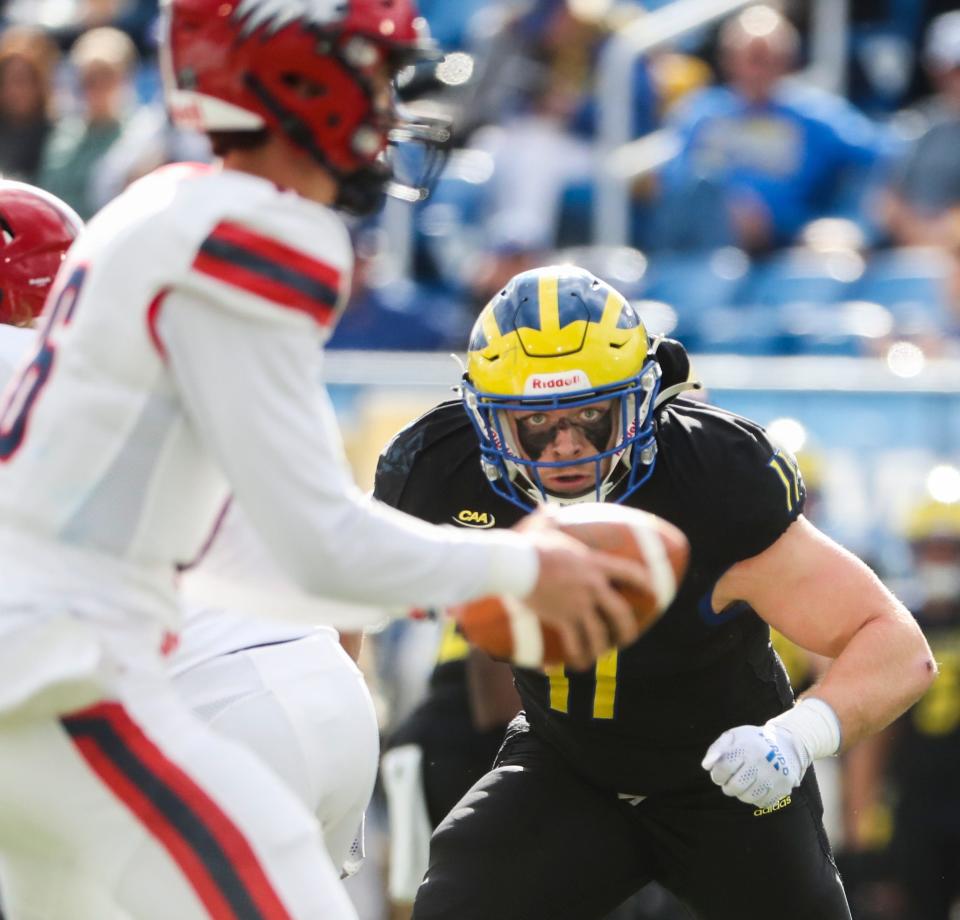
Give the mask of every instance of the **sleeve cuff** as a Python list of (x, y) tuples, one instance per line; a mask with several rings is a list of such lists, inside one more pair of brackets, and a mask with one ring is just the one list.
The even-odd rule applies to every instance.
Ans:
[(518, 598), (525, 598), (533, 591), (539, 576), (539, 556), (534, 546), (518, 534), (502, 533), (491, 536), (490, 556), (488, 572), (488, 593), (498, 595), (507, 595)]

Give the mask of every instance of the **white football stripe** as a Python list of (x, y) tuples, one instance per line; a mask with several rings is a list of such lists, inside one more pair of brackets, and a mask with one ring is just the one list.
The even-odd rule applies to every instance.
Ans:
[(500, 599), (509, 618), (514, 647), (513, 662), (522, 667), (538, 667), (543, 664), (544, 647), (540, 621), (530, 607), (518, 599), (505, 596)]
[(656, 599), (658, 612), (664, 610), (674, 598), (677, 586), (676, 577), (660, 536), (653, 528), (642, 525), (637, 526), (631, 525), (632, 530), (642, 551), (650, 572), (653, 592)]

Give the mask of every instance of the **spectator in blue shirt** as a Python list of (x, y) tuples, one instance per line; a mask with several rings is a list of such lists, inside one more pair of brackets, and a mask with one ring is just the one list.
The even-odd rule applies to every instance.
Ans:
[(903, 245), (939, 245), (953, 235), (951, 229), (943, 226), (945, 216), (952, 214), (951, 221), (960, 202), (960, 60), (960, 11), (950, 11), (934, 20), (927, 34), (924, 52), (924, 62), (937, 92), (923, 108), (925, 128), (900, 164), (884, 202), (884, 218), (894, 242)]
[(665, 169), (662, 176), (664, 196), (662, 244), (678, 248), (734, 243), (754, 252), (792, 242), (805, 223), (832, 210), (839, 179), (851, 172), (864, 174), (877, 162), (884, 145), (880, 129), (842, 98), (785, 79), (799, 59), (799, 40), (795, 27), (778, 12), (768, 6), (754, 6), (726, 24), (720, 36), (720, 61), (727, 83), (693, 94), (672, 121), (682, 140), (679, 155)]

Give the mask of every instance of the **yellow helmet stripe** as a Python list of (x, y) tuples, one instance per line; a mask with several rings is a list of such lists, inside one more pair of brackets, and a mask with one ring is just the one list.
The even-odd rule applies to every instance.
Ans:
[(611, 289), (608, 294), (604, 307), (600, 322), (601, 327), (608, 333), (615, 329), (623, 308), (623, 301), (616, 291)]
[(559, 332), (560, 327), (559, 318), (559, 275), (555, 272), (544, 272), (539, 279), (538, 288), (538, 294), (540, 311), (541, 333), (547, 334)]
[(484, 309), (482, 316), (481, 328), (487, 343), (492, 343), (501, 337), (501, 332), (496, 321), (495, 310), (491, 309)]

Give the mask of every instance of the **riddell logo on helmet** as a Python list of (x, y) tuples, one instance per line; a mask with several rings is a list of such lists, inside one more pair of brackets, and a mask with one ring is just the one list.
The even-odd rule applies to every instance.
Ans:
[(584, 389), (590, 387), (590, 380), (582, 370), (573, 370), (564, 373), (546, 374), (535, 374), (528, 377), (525, 386), (525, 395), (564, 391), (572, 391)]

